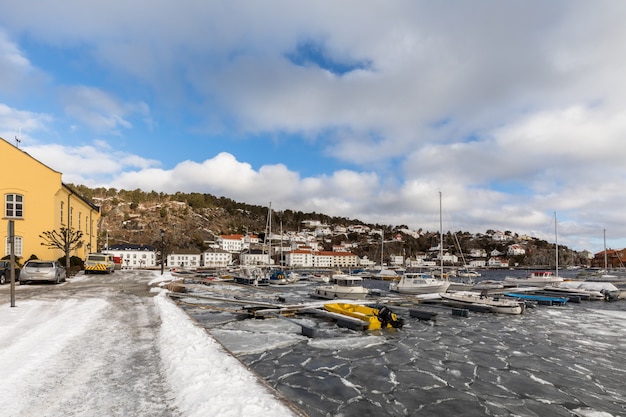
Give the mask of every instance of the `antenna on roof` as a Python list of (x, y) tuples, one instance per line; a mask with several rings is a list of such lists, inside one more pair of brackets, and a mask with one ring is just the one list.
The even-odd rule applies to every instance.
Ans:
[(16, 146), (18, 149), (21, 142), (21, 139), (19, 139), (19, 136), (21, 136), (21, 127), (19, 128), (19, 132), (15, 137)]

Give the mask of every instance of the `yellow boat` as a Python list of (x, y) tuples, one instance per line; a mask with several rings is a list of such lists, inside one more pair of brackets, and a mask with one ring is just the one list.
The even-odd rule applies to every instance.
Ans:
[(328, 303), (323, 305), (327, 311), (359, 319), (363, 321), (367, 324), (367, 330), (374, 330), (384, 328), (401, 328), (403, 325), (403, 319), (399, 317), (388, 308), (389, 307), (384, 306), (379, 309), (358, 304), (340, 303)]

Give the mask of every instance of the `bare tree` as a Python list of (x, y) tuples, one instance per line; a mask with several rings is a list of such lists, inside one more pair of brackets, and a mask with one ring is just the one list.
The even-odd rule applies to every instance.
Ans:
[(66, 261), (66, 268), (70, 268), (70, 254), (74, 249), (82, 247), (83, 243), (82, 239), (83, 235), (82, 231), (71, 228), (62, 227), (57, 230), (47, 231), (43, 232), (39, 237), (44, 240), (41, 245), (62, 250), (64, 252)]

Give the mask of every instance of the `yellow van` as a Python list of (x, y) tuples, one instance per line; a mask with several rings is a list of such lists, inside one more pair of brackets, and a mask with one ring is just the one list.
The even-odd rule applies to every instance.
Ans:
[(115, 265), (112, 255), (99, 253), (93, 253), (88, 255), (85, 264), (85, 274), (96, 273), (108, 273), (106, 274), (114, 273)]

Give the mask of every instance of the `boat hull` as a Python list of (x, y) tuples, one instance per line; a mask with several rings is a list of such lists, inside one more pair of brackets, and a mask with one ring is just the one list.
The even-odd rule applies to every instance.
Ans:
[(354, 287), (346, 288), (338, 287), (334, 285), (327, 286), (320, 286), (315, 289), (315, 294), (318, 298), (329, 299), (343, 299), (358, 300), (366, 298), (369, 292), (368, 290), (362, 287)]
[(385, 307), (378, 309), (358, 304), (338, 303), (328, 303), (324, 305), (324, 309), (333, 313), (339, 314), (359, 319), (367, 323), (366, 330), (375, 330), (383, 328), (397, 328), (402, 327), (403, 323), (402, 319)]
[(525, 309), (525, 303), (513, 300), (487, 296), (476, 293), (467, 293), (451, 293), (441, 294), (441, 298), (444, 300), (449, 301), (461, 306), (465, 305), (484, 306), (489, 311), (500, 314), (507, 314), (518, 315), (523, 313)]
[(422, 294), (441, 293), (445, 292), (449, 289), (450, 285), (449, 281), (434, 278), (428, 274), (417, 273), (406, 273), (397, 281), (392, 282), (389, 287), (390, 291), (406, 294)]

